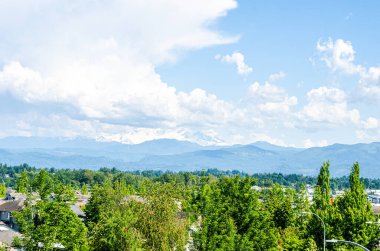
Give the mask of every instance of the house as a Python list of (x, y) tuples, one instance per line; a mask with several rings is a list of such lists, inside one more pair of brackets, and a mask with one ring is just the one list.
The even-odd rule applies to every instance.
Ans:
[(380, 207), (380, 195), (379, 195), (373, 194), (375, 195), (369, 195), (367, 196), (367, 200), (372, 202), (373, 205), (379, 205)]
[(6, 225), (2, 222), (0, 222), (0, 246), (4, 247), (8, 247), (12, 244), (12, 240), (16, 237), (17, 237), (21, 238), (22, 236), (20, 233), (14, 230)]
[(7, 189), (6, 196), (4, 199), (5, 200), (11, 200), (20, 199), (24, 200), (28, 197), (25, 194), (16, 192), (15, 190), (11, 189)]
[(379, 206), (375, 206), (375, 204), (372, 208), (375, 215), (380, 215), (380, 204)]
[(2, 221), (7, 224), (12, 228), (16, 230), (18, 230), (18, 226), (15, 221), (13, 217), (12, 218), (12, 213), (15, 212), (19, 211), (23, 208), (24, 204), (24, 200), (23, 199), (20, 199), (16, 200), (10, 200), (0, 201), (0, 221)]

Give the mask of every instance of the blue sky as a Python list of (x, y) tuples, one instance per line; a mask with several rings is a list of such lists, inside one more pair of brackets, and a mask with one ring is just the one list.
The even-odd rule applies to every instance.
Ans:
[(205, 144), (242, 144), (263, 140), (276, 144), (302, 147), (321, 146), (336, 143), (372, 142), (380, 140), (380, 32), (379, 1), (235, 1), (231, 0), (187, 1), (154, 0), (140, 1), (92, 1), (4, 0), (0, 6), (0, 136), (90, 137), (100, 140), (114, 140), (126, 143), (135, 143), (160, 138), (173, 138)]

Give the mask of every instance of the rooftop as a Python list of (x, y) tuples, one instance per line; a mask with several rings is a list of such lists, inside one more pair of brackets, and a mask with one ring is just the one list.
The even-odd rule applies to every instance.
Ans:
[(18, 211), (22, 209), (24, 204), (24, 200), (20, 200), (22, 199), (18, 200), (14, 200), (4, 201), (0, 201), (0, 211), (5, 212), (7, 212)]
[(14, 237), (21, 237), (22, 235), (18, 232), (5, 225), (1, 224), (0, 227), (0, 242), (2, 243), (6, 243), (7, 245), (11, 245), (11, 243)]

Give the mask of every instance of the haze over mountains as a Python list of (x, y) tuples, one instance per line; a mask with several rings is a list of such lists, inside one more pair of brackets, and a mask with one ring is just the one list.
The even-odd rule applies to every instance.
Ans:
[(171, 139), (164, 139), (149, 141), (140, 144), (132, 145), (113, 142), (104, 142), (83, 138), (70, 139), (60, 138), (16, 137), (0, 138), (0, 163), (14, 165), (25, 163), (38, 167), (75, 168), (89, 168), (94, 169), (102, 167), (114, 167), (124, 170), (144, 170), (148, 169), (177, 171), (214, 168), (225, 170), (238, 170), (250, 173), (267, 173), (271, 172), (292, 173), (311, 175), (316, 175), (323, 161), (330, 160), (331, 166), (331, 175), (336, 176), (348, 175), (350, 168), (355, 161), (360, 161), (362, 177), (380, 177), (380, 143), (360, 144), (350, 145), (336, 144), (324, 147), (315, 147), (306, 149), (276, 146), (265, 142), (258, 142), (246, 145), (218, 146), (203, 146), (190, 142)]

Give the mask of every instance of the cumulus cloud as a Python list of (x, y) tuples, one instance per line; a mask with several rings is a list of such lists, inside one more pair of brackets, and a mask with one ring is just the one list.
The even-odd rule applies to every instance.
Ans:
[(285, 90), (279, 87), (268, 82), (261, 84), (256, 82), (249, 86), (248, 96), (249, 94), (249, 101), (253, 104), (262, 112), (275, 116), (280, 114), (284, 114), (289, 113), (291, 107), (296, 105), (298, 101), (296, 96), (289, 96)]
[(317, 44), (317, 49), (322, 55), (321, 60), (325, 62), (328, 67), (335, 71), (340, 70), (346, 73), (350, 74), (354, 74), (359, 73), (363, 70), (361, 66), (354, 64), (355, 52), (352, 46), (351, 42), (342, 40), (343, 39), (338, 39), (334, 42), (331, 38), (328, 41), (324, 42), (319, 41)]
[(365, 120), (362, 120), (356, 131), (356, 135), (358, 139), (366, 141), (378, 141), (380, 137), (380, 120), (374, 117), (370, 117)]
[(223, 62), (236, 65), (237, 73), (240, 75), (247, 75), (252, 72), (253, 69), (245, 63), (245, 58), (243, 54), (239, 52), (235, 52), (230, 55), (226, 55), (222, 56), (218, 54), (218, 55), (215, 56), (215, 59), (219, 60), (222, 62)]
[[(168, 62), (174, 62), (186, 51), (238, 41), (238, 37), (222, 35), (214, 27), (215, 22), (237, 6), (236, 0), (213, 0), (206, 2), (197, 0), (184, 4), (180, 1), (157, 0), (139, 1), (134, 0), (120, 1), (116, 0), (98, 1), (19, 0), (15, 1), (5, 1), (0, 4), (1, 61), (0, 74), (0, 98), (5, 97), (21, 108), (14, 112), (10, 106), (1, 108), (0, 137), (11, 135), (63, 136), (68, 137), (84, 136), (106, 140), (115, 140), (127, 143), (138, 143), (147, 140), (165, 137), (196, 141), (203, 144), (248, 143), (255, 140), (265, 140), (276, 144), (285, 145), (283, 137), (279, 136), (274, 137), (269, 131), (274, 127), (289, 128), (303, 121), (322, 121), (335, 124), (353, 122), (361, 125), (363, 130), (375, 127), (375, 121), (369, 120), (360, 122), (359, 111), (349, 108), (345, 93), (323, 87), (308, 92), (308, 103), (301, 112), (294, 111), (299, 99), (273, 83), (285, 77), (283, 72), (273, 73), (265, 83), (255, 82), (249, 86), (246, 98), (238, 102), (225, 101), (201, 88), (185, 92), (178, 91), (172, 84), (164, 82), (156, 70), (159, 65)], [(363, 91), (373, 92), (379, 81), (380, 71), (377, 67), (367, 68), (354, 64), (354, 50), (343, 40), (339, 42), (319, 43), (318, 48), (324, 56), (324, 62), (334, 69), (361, 76)], [(242, 53), (237, 52), (217, 57), (220, 61), (236, 65), (238, 74), (245, 76), (252, 72)]]
[(360, 122), (360, 112), (356, 109), (349, 109), (347, 102), (347, 97), (346, 93), (342, 90), (337, 88), (323, 86), (318, 88), (310, 90), (307, 94), (308, 102), (299, 113), (298, 115), (301, 120), (307, 123), (325, 123), (333, 125), (343, 125), (348, 123), (352, 123), (357, 124)]
[(345, 41), (342, 39), (338, 39), (334, 42), (331, 38), (327, 41), (323, 42), (317, 42), (317, 49), (321, 54), (321, 60), (326, 63), (326, 65), (334, 71), (340, 71), (346, 74), (353, 75), (358, 75), (360, 79), (359, 82), (359, 94), (363, 97), (363, 101), (372, 101), (380, 103), (380, 67), (373, 66), (371, 67), (366, 67), (355, 63), (355, 51), (350, 41)]
[[(132, 128), (162, 128), (166, 131), (180, 126), (206, 127), (218, 122), (222, 124), (235, 117), (234, 106), (201, 89), (196, 89), (188, 93), (178, 91), (172, 86), (162, 81), (155, 69), (160, 63), (176, 60), (178, 55), (189, 49), (195, 49), (238, 41), (238, 36), (223, 36), (208, 25), (226, 14), (230, 10), (237, 7), (237, 2), (233, 0), (210, 1), (206, 5), (200, 0), (193, 1), (184, 5), (179, 1), (156, 0), (152, 1), (93, 1), (87, 0), (79, 2), (37, 0), (32, 2), (26, 1), (6, 1), (0, 5), (1, 18), (0, 29), (2, 36), (1, 47), (7, 49), (0, 52), (0, 57), (5, 63), (0, 71), (0, 94), (5, 95), (9, 94), (20, 101), (31, 105), (40, 104), (40, 107), (54, 103), (69, 107), (70, 113), (56, 115), (74, 120), (78, 118), (89, 123), (108, 125), (119, 129), (119, 135), (123, 134), (122, 127), (133, 131)], [(66, 123), (68, 128), (74, 123)], [(159, 138), (161, 133), (155, 133)]]
[(367, 120), (363, 121), (362, 122), (362, 127), (365, 129), (373, 129), (380, 128), (380, 121), (377, 119), (373, 117), (369, 117)]

